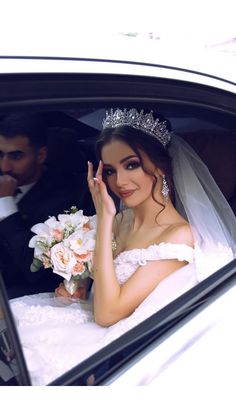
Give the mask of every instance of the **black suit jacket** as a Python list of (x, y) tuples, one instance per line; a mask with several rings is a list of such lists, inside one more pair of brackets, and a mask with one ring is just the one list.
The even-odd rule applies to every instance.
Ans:
[(81, 173), (77, 178), (63, 182), (62, 178), (58, 179), (49, 176), (46, 172), (32, 189), (22, 198), (18, 204), (19, 211), (1, 221), (0, 224), (0, 259), (1, 269), (8, 293), (10, 299), (22, 295), (47, 291), (53, 291), (63, 279), (63, 278), (53, 273), (51, 269), (42, 269), (37, 272), (30, 272), (30, 266), (33, 260), (33, 250), (28, 247), (30, 238), (34, 235), (30, 230), (33, 225), (37, 223), (43, 222), (50, 216), (55, 216), (69, 209), (75, 205), (79, 209), (83, 209), (85, 215), (91, 215), (95, 213), (91, 198), (90, 193), (87, 187), (86, 175)]

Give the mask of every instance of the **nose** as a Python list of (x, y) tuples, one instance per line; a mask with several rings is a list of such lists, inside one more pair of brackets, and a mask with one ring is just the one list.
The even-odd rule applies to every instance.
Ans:
[(116, 181), (117, 187), (122, 187), (126, 185), (127, 185), (128, 181), (127, 176), (127, 174), (125, 170), (118, 170), (116, 174)]
[(11, 162), (8, 156), (6, 155), (5, 155), (1, 158), (0, 163), (1, 170), (3, 173), (7, 173), (10, 172), (12, 167), (11, 166)]

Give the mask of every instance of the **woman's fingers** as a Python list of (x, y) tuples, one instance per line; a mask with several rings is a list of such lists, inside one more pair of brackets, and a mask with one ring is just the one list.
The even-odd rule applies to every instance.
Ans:
[(93, 164), (90, 162), (88, 162), (88, 172), (87, 179), (89, 188), (91, 192), (93, 191), (96, 186), (97, 185), (101, 183), (102, 179), (102, 167), (100, 163), (99, 164), (96, 175), (96, 177), (93, 176)]
[(103, 181), (102, 179), (103, 165), (102, 161), (100, 160), (96, 173), (96, 177), (93, 176), (93, 167), (92, 163), (88, 162), (88, 178), (87, 176), (89, 189), (94, 203), (97, 215), (107, 210), (109, 214), (112, 213), (112, 214), (116, 212), (113, 208), (115, 208), (114, 203), (112, 199), (108, 193), (106, 185)]
[(87, 178), (88, 184), (92, 179), (93, 181), (93, 165), (92, 163), (88, 161), (88, 171)]
[(82, 286), (78, 288), (75, 292), (72, 297), (75, 298), (77, 298), (85, 300), (88, 298), (88, 292), (86, 286)]
[(63, 283), (60, 283), (58, 288), (55, 289), (55, 295), (58, 297), (71, 297), (70, 293), (66, 290)]
[(103, 164), (101, 160), (99, 162), (98, 168), (96, 174), (96, 178), (100, 181), (102, 180)]
[(88, 298), (88, 294), (87, 285), (85, 284), (80, 286), (74, 294), (72, 295), (66, 290), (64, 284), (62, 283), (60, 283), (58, 287), (55, 290), (55, 296), (58, 297), (82, 299), (84, 300)]
[[(88, 161), (88, 173), (87, 178), (88, 182), (92, 180), (94, 180), (93, 171), (93, 165), (92, 163)], [(98, 178), (96, 179), (102, 179), (103, 164), (101, 160), (100, 159), (96, 174), (96, 178), (94, 179)]]

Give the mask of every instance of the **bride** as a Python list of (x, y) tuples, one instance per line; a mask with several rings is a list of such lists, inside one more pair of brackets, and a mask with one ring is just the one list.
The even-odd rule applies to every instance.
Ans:
[[(111, 109), (106, 115), (97, 145), (100, 161), (95, 178), (92, 164), (88, 162), (88, 183), (97, 213), (97, 230), (93, 272), (93, 288), (87, 301), (72, 299), (61, 283), (54, 294), (40, 294), (10, 300), (33, 385), (45, 385), (83, 360), (173, 300), (234, 258), (236, 242), (236, 224), (234, 215), (204, 164), (195, 153), (183, 140), (172, 133), (167, 121), (153, 115), (152, 111), (148, 113), (134, 109)], [(122, 202), (123, 208), (118, 214), (109, 190)], [(222, 220), (219, 209), (224, 213)]]

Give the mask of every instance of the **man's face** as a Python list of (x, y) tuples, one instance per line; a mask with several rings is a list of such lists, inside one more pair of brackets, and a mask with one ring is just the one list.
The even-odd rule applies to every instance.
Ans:
[(41, 175), (44, 162), (46, 158), (46, 147), (42, 147), (38, 149), (34, 149), (30, 144), (28, 138), (24, 136), (16, 136), (11, 138), (7, 138), (1, 135), (0, 136), (0, 169), (2, 174), (6, 174), (11, 176), (17, 180), (17, 185), (20, 186), (29, 184), (37, 181)]

